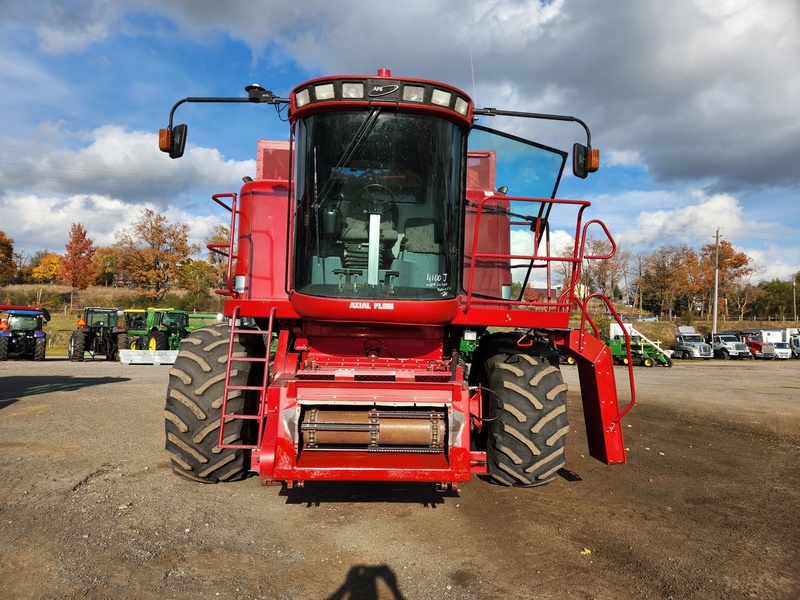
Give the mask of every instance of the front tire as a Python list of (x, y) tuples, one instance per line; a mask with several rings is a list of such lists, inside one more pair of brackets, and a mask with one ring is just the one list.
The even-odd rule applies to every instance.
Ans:
[[(170, 373), (165, 412), (166, 449), (171, 459), (174, 473), (191, 480), (206, 483), (235, 480), (246, 476), (249, 466), (250, 452), (240, 448), (219, 448), (218, 439), (228, 354), (230, 329), (227, 324), (214, 324), (194, 331), (182, 341), (178, 356)], [(264, 356), (265, 350), (258, 335), (239, 335), (234, 343), (230, 382), (232, 386), (259, 385), (263, 380), (263, 363), (237, 361), (236, 357)], [(255, 442), (255, 420), (232, 419), (225, 423), (226, 444), (245, 445)], [(230, 390), (226, 412), (240, 414), (255, 414), (258, 400), (256, 391)]]
[(486, 360), (486, 373), (493, 396), (501, 402), (500, 411), (495, 420), (491, 421), (487, 443), (487, 468), (492, 482), (507, 486), (531, 487), (549, 483), (564, 465), (566, 437), (569, 429), (566, 401), (567, 387), (557, 366), (557, 358), (548, 347), (534, 346), (530, 355), (517, 346), (504, 346)]
[(162, 331), (158, 330), (151, 332), (147, 342), (147, 349), (151, 351), (160, 350), (168, 350), (168, 340), (166, 336)]

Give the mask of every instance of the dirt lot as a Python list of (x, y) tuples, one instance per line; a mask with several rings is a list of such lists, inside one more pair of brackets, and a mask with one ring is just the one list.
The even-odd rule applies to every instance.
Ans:
[(500, 488), (475, 479), (455, 492), (440, 494), (425, 485), (310, 484), (300, 491), (261, 486), (257, 478), (228, 484), (202, 486), (173, 476), (163, 449), (162, 411), (169, 366), (128, 366), (102, 361), (74, 365), (63, 359), (48, 359), (44, 365), (19, 360), (0, 364), (0, 586), (2, 598), (330, 598), (334, 599), (625, 598), (800, 598), (800, 467), (800, 362), (679, 362), (672, 368), (638, 369), (638, 403), (624, 423), (630, 463), (607, 468), (586, 456), (576, 371), (565, 366), (573, 430), (568, 447), (568, 470), (551, 485), (529, 490)]

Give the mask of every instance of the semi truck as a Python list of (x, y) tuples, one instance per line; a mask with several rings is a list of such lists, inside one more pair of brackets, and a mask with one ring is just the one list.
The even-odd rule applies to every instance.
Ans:
[(708, 360), (712, 358), (713, 354), (711, 345), (705, 342), (700, 334), (691, 326), (678, 326), (678, 332), (675, 336), (674, 349), (672, 354), (672, 358), (683, 359), (689, 359), (700, 358)]
[[(303, 82), (283, 97), (256, 84), (245, 87), (246, 97), (187, 97), (175, 103), (159, 136), (159, 148), (174, 159), (192, 151), (186, 144), (188, 127), (172, 120), (183, 103), (209, 102), (272, 107), (287, 124), (287, 139), (257, 142), (256, 173), (245, 173), (240, 191), (215, 194), (211, 199), (227, 213), (230, 241), (208, 245), (227, 260), (223, 312), (227, 321), (193, 331), (183, 340), (168, 382), (165, 415), (166, 448), (176, 474), (208, 484), (257, 474), (263, 482), (295, 487), (310, 481), (404, 481), (432, 483), (449, 490), (476, 476), (504, 486), (531, 487), (552, 481), (565, 464), (565, 446), (568, 433), (567, 390), (559, 368), (559, 352), (576, 359), (590, 455), (609, 465), (626, 462), (621, 420), (635, 402), (632, 367), (627, 370), (629, 395), (620, 403), (611, 352), (602, 341), (586, 306), (591, 301), (610, 303), (599, 294), (575, 295), (585, 261), (610, 259), (617, 247), (603, 222), (585, 217), (589, 201), (555, 198), (570, 157), (573, 175), (582, 180), (599, 168), (599, 151), (592, 148), (590, 128), (577, 117), (476, 107), (466, 92), (438, 81), (396, 76), (383, 68), (374, 75), (325, 76)], [(524, 137), (537, 122), (562, 122), (582, 130), (582, 139), (568, 151)], [(568, 276), (560, 290), (532, 300), (510, 294), (514, 283), (543, 282), (547, 290), (566, 264)], [(551, 253), (551, 235), (567, 221), (573, 241), (571, 256)], [(611, 241), (608, 255), (592, 255), (584, 246), (590, 231)], [(492, 130), (483, 123), (499, 116), (515, 125), (512, 131)]]

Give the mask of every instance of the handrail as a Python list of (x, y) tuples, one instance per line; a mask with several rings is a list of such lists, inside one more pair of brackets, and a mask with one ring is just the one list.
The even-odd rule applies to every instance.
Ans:
[(587, 319), (597, 338), (600, 339), (599, 331), (596, 326), (587, 309), (589, 301), (595, 298), (601, 299), (604, 303), (616, 322), (620, 325), (624, 335), (627, 357), (627, 364), (631, 397), (630, 403), (612, 420), (608, 428), (609, 433), (618, 425), (622, 419), (634, 405), (636, 401), (633, 367), (633, 363), (630, 344), (631, 339), (629, 331), (625, 328), (621, 318), (614, 308), (610, 300), (602, 293), (589, 294), (582, 302), (579, 298), (574, 297), (574, 302), (581, 310), (581, 320), (579, 332), (579, 347), (582, 347), (582, 338), (585, 333)]
[[(473, 303), (483, 304), (487, 303), (503, 306), (520, 306), (550, 308), (557, 312), (568, 312), (572, 305), (573, 290), (580, 277), (583, 245), (581, 238), (581, 224), (583, 212), (590, 205), (589, 201), (579, 200), (538, 198), (489, 195), (471, 204), (475, 209), (475, 218), (469, 270), (466, 280), (465, 301), (462, 309), (464, 313), (468, 312)], [(499, 210), (494, 207), (484, 207), (485, 203), (500, 199), (507, 202), (518, 202), (578, 206), (573, 253), (571, 257), (551, 256), (550, 251), (550, 223), (540, 217), (529, 223), (534, 236), (532, 254), (520, 254), (489, 252), (479, 252), (478, 248), (481, 219), (484, 213), (496, 214)], [(506, 300), (498, 298), (485, 299), (475, 295), (474, 291), (476, 266), (480, 259), (500, 259), (526, 261), (531, 265), (539, 263), (538, 268), (546, 268), (546, 280), (549, 287), (551, 280), (551, 264), (559, 262), (572, 263), (573, 267), (569, 288), (553, 301), (532, 301)], [(543, 237), (546, 242), (546, 255), (538, 254), (538, 247)], [(510, 210), (500, 209), (500, 214), (505, 214), (509, 217), (520, 217)], [(515, 221), (511, 225), (519, 225), (524, 223)]]
[[(215, 293), (220, 295), (238, 298), (239, 292), (235, 290), (232, 280), (232, 275), (233, 261), (238, 259), (238, 255), (233, 252), (235, 242), (237, 207), (237, 194), (232, 192), (212, 195), (212, 200), (230, 212), (231, 216), (229, 230), (229, 241), (227, 245), (228, 249), (227, 253), (220, 250), (225, 247), (225, 243), (211, 243), (206, 245), (208, 249), (219, 254), (227, 257), (225, 284), (227, 285), (225, 290), (215, 290)], [(222, 201), (223, 198), (231, 198), (230, 206)]]

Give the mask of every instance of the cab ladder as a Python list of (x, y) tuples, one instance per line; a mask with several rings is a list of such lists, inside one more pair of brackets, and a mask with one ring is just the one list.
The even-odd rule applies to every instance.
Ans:
[[(275, 306), (270, 310), (267, 332), (259, 329), (241, 327), (240, 306), (236, 305), (231, 318), (230, 336), (220, 419), (218, 442), (219, 448), (247, 449), (252, 450), (258, 448), (262, 437), (266, 421), (267, 399), (266, 391), (269, 384), (269, 367), (271, 359), (271, 343), (276, 311)], [(252, 385), (232, 385), (231, 380), (232, 366), (233, 362), (263, 363), (263, 376), (260, 383)], [(225, 431), (226, 424), (235, 420), (248, 420), (257, 422), (257, 434), (252, 443), (230, 443), (226, 440)], [(255, 414), (228, 413), (228, 403), (231, 392), (236, 390), (256, 392), (258, 396), (258, 409)], [(241, 356), (233, 351), (236, 335), (242, 336), (255, 335), (264, 337), (266, 349), (264, 356)]]

